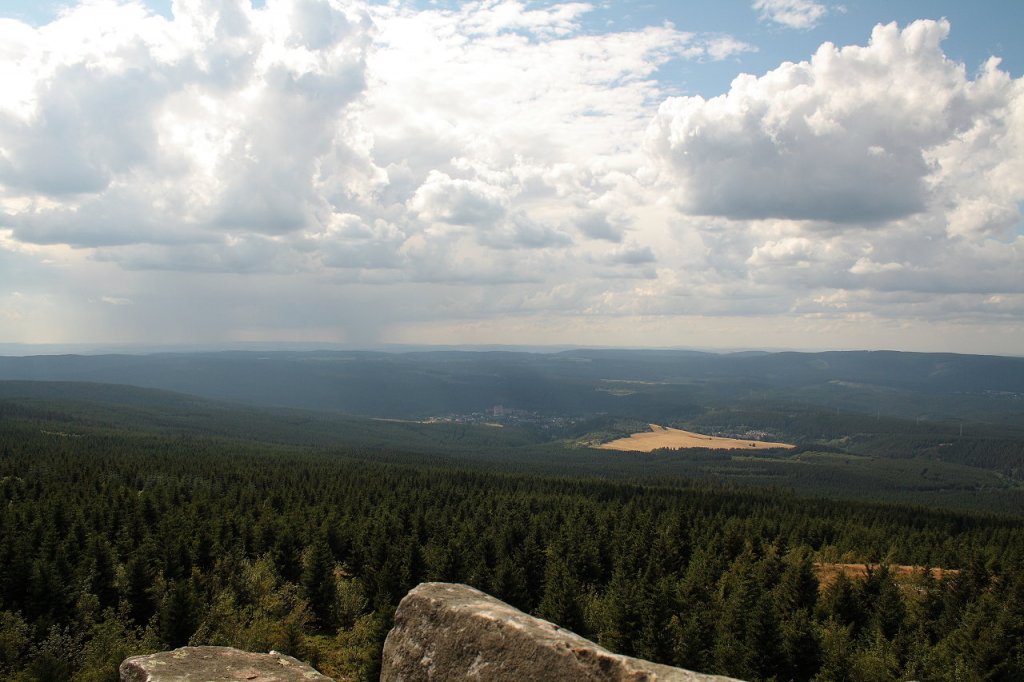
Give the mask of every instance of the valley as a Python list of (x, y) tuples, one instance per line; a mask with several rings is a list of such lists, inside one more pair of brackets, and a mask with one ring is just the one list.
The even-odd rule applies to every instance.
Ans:
[[(788, 358), (785, 375), (765, 370), (783, 360), (758, 356), (761, 375), (747, 377), (749, 356), (731, 359), (677, 354), (573, 352), (570, 361), (557, 355), (452, 354), (279, 356), (257, 362), (235, 355), (0, 358), (0, 640), (10, 642), (0, 674), (28, 680), (55, 669), (66, 679), (104, 679), (127, 655), (197, 643), (289, 652), (339, 680), (374, 680), (393, 608), (407, 591), (422, 581), (465, 582), (621, 653), (746, 679), (828, 679), (837, 661), (864, 679), (945, 679), (948, 670), (982, 671), (1014, 654), (1024, 578), (1024, 450), (1016, 359), (942, 358), (950, 376), (936, 375), (931, 356), (888, 357), (872, 383), (835, 378), (877, 372), (873, 355)], [(980, 638), (997, 647), (982, 659), (959, 643)], [(629, 393), (608, 394), (608, 377), (628, 377)], [(877, 678), (879, 642), (888, 647), (887, 674)]]

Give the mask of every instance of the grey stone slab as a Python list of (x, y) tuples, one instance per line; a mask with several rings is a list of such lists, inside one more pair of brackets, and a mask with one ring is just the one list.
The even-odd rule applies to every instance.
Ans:
[(477, 680), (490, 682), (551, 681), (652, 682), (725, 682), (728, 678), (698, 673), (615, 654), (576, 634), (547, 621), (533, 617), (478, 590), (462, 584), (424, 583), (413, 589), (401, 602), (395, 616), (395, 625), (388, 635), (384, 646), (381, 682), (432, 682), (448, 680)]
[(119, 667), (121, 682), (212, 682), (235, 681), (258, 682), (333, 682), (330, 678), (321, 674), (308, 665), (292, 657), (275, 652), (267, 654), (250, 653), (227, 647), (200, 646), (180, 648), (172, 651), (128, 658)]

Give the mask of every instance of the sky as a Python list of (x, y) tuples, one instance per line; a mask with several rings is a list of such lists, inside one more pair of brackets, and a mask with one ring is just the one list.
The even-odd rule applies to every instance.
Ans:
[(750, 0), (635, 2), (251, 0), (0, 0), (0, 344), (183, 346), (427, 344), (914, 350), (1024, 355), (1024, 49), (1017, 35), (1024, 24), (1024, 2)]

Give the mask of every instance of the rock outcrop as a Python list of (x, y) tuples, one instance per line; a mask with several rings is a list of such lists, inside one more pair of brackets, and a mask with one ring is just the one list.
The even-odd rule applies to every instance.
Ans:
[(519, 682), (524, 680), (626, 682), (724, 682), (730, 678), (701, 674), (612, 653), (588, 640), (549, 622), (532, 617), (476, 589), (461, 584), (425, 583), (413, 589), (401, 602), (395, 616), (395, 624), (384, 644), (381, 682), (422, 682), (444, 680), (478, 680), (490, 682)]
[(121, 682), (204, 682), (227, 681), (268, 682), (332, 682), (330, 679), (295, 658), (274, 652), (267, 654), (249, 653), (226, 647), (201, 646), (182, 648), (150, 655), (132, 657), (125, 660), (119, 668)]

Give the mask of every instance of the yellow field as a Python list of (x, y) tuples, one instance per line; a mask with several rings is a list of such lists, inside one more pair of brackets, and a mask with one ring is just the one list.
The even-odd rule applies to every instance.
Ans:
[(620, 439), (599, 445), (598, 448), (611, 450), (649, 452), (661, 448), (681, 449), (686, 448), (730, 449), (759, 450), (777, 448), (794, 448), (792, 444), (727, 438), (705, 435), (687, 431), (650, 424), (651, 431), (633, 434), (629, 437)]
[[(827, 563), (815, 562), (814, 571), (822, 590), (835, 581), (841, 572), (851, 579), (858, 580), (866, 577), (869, 568), (878, 569), (879, 565), (840, 563)], [(887, 567), (899, 585), (906, 586), (916, 577), (921, 575), (926, 567), (909, 565), (891, 565)], [(929, 567), (933, 578), (943, 580), (959, 574), (960, 570)]]

